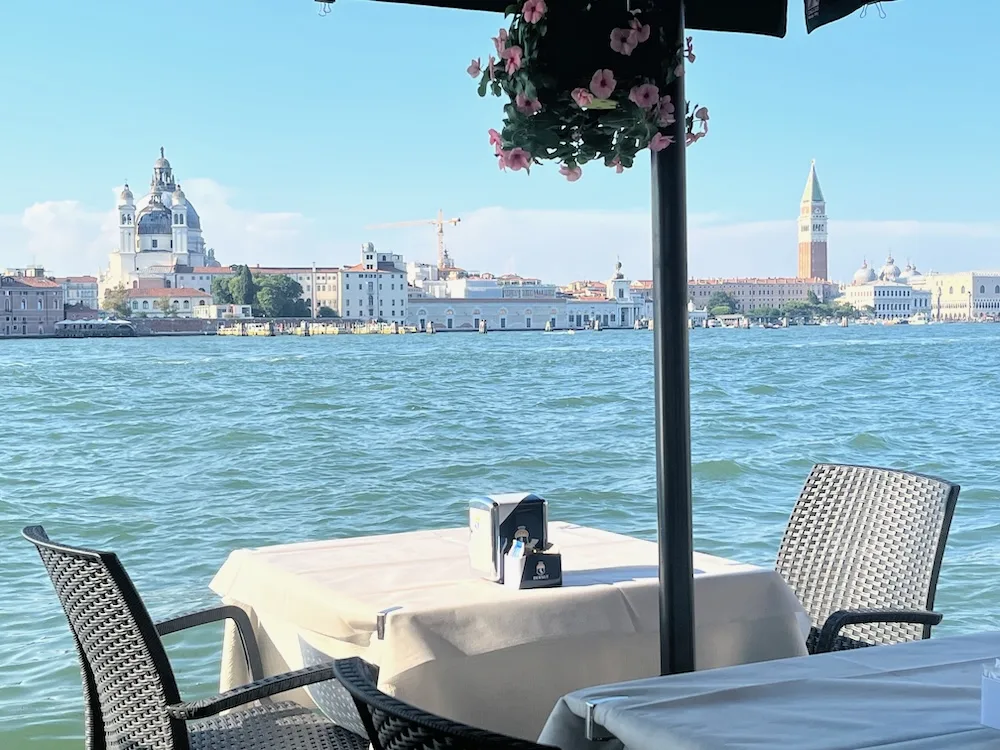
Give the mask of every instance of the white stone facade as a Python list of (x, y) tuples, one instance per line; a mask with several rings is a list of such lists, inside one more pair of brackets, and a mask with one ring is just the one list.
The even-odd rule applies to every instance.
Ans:
[(196, 317), (195, 309), (199, 307), (207, 307), (213, 304), (211, 293), (189, 288), (136, 288), (128, 290), (127, 303), (133, 316), (143, 316), (152, 318), (173, 317), (187, 318)]
[(688, 282), (688, 297), (699, 307), (705, 307), (714, 293), (723, 292), (732, 297), (737, 303), (737, 312), (745, 313), (762, 308), (778, 308), (792, 301), (807, 302), (811, 291), (822, 302), (828, 302), (838, 295), (839, 289), (837, 283), (814, 279), (784, 278), (732, 278), (728, 279), (693, 279)]
[(943, 321), (958, 321), (977, 320), (1000, 317), (1000, 271), (968, 271), (956, 273), (928, 273), (912, 283), (929, 295), (930, 315), (932, 319)]
[(554, 330), (568, 328), (566, 300), (561, 298), (522, 300), (494, 299), (472, 299), (427, 297), (413, 300), (407, 313), (406, 324), (425, 330), (428, 322), (432, 323), (437, 331), (479, 331), (480, 321), (485, 321), (488, 330), (544, 330), (548, 322)]

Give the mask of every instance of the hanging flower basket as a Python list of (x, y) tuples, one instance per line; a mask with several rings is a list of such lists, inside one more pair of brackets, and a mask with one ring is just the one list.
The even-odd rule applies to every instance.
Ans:
[[(671, 146), (678, 103), (661, 93), (695, 58), (690, 36), (682, 50), (665, 40), (664, 28), (653, 0), (551, 0), (525, 0), (506, 8), (512, 23), (493, 39), (494, 50), (484, 66), (481, 59), (473, 60), (467, 72), (479, 81), (479, 94), (507, 97), (502, 131), (488, 131), (501, 169), (530, 171), (530, 166), (551, 160), (561, 164), (560, 173), (573, 182), (581, 177), (583, 165), (597, 159), (620, 173), (633, 165), (637, 153), (647, 148), (655, 152)], [(708, 109), (684, 102), (687, 145), (695, 142), (708, 133)]]

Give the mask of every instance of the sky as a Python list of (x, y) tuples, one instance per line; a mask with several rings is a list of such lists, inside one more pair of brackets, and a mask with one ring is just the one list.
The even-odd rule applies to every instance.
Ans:
[[(355, 263), (363, 241), (418, 260), (435, 260), (434, 227), (366, 229), (373, 224), (434, 218), (439, 208), (462, 223), (445, 231), (448, 250), (461, 268), (536, 276), (555, 282), (608, 278), (619, 258), (628, 278), (650, 278), (649, 160), (621, 175), (600, 165), (585, 167), (583, 179), (570, 185), (551, 164), (535, 168), (530, 175), (498, 171), (486, 133), (501, 122), (502, 100), (479, 97), (465, 70), (472, 58), (486, 56), (503, 19), (500, 15), (340, 0), (322, 17), (314, 0), (172, 0), (166, 4), (103, 0), (98, 3), (11, 3), (0, 11), (0, 268), (37, 263), (57, 275), (98, 272), (117, 243), (114, 196), (125, 180), (143, 195), (161, 145), (201, 219), (207, 243), (223, 263), (340, 265)], [(697, 61), (688, 68), (688, 96), (711, 111), (711, 134), (688, 150), (689, 270), (692, 276), (776, 276), (796, 273), (796, 214), (811, 160), (815, 158), (828, 209), (830, 274), (847, 280), (864, 258), (880, 266), (888, 253), (925, 271), (1000, 268), (1000, 153), (996, 141), (999, 1), (964, 0), (946, 17), (942, 0), (895, 0), (805, 35), (801, 0), (793, 0), (786, 39), (693, 32)]]

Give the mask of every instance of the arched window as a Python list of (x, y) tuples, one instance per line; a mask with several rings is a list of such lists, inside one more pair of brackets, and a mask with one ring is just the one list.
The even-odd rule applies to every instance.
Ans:
[(986, 286), (982, 285), (980, 287), (980, 294), (985, 293), (985, 287)]
[(44, 301), (42, 297), (37, 298), (37, 309), (39, 310), (43, 310), (44, 308)]
[(20, 301), (20, 309), (22, 310), (26, 310), (26, 300), (22, 298)]
[(183, 307), (186, 309), (188, 309), (190, 305), (188, 300), (184, 300), (183, 303)]
[(965, 289), (964, 285), (962, 285), (960, 291), (961, 294), (964, 294), (966, 290)]
[(204, 300), (200, 300), (199, 302), (199, 306), (205, 306), (205, 304), (206, 304)]
[(953, 294), (954, 292), (953, 286), (950, 286), (949, 289), (949, 294)]
[(143, 310), (148, 310), (149, 308), (149, 303), (147, 299), (142, 302), (142, 306)]
[(138, 301), (134, 300), (133, 300), (131, 305), (133, 310), (137, 310), (139, 309), (139, 305)]

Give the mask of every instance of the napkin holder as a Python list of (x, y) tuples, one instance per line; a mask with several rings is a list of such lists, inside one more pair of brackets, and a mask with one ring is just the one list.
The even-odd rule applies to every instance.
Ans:
[(504, 575), (503, 586), (518, 589), (532, 589), (557, 587), (562, 585), (562, 569), (561, 554), (555, 546), (551, 545), (546, 549), (542, 551), (529, 551), (515, 558), (509, 551), (504, 560)]
[(1000, 729), (1000, 659), (996, 664), (985, 667), (983, 671), (981, 687), (981, 724), (996, 729)]
[(542, 498), (532, 493), (511, 493), (472, 499), (469, 504), (469, 519), (470, 529), (469, 550), (471, 567), (485, 579), (501, 583), (505, 580), (505, 557), (510, 551), (516, 539), (526, 547), (542, 551), (548, 547), (547, 518), (547, 502)]

